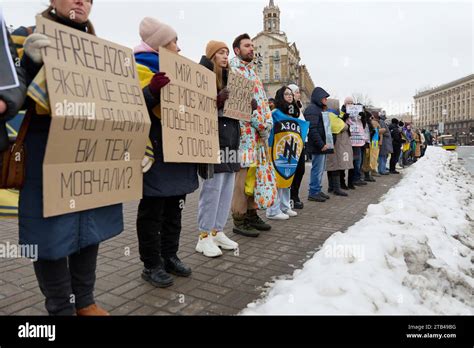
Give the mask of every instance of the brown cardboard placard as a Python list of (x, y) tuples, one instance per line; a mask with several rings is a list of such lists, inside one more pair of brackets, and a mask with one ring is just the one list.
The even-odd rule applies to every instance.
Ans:
[(255, 82), (248, 79), (241, 75), (230, 70), (229, 73), (227, 87), (229, 91), (229, 97), (224, 106), (224, 116), (244, 121), (250, 121), (252, 113), (251, 102), (254, 96), (254, 92)]
[(130, 49), (54, 22), (38, 16), (36, 31), (49, 37), (52, 45), (42, 50), (52, 119), (51, 123), (43, 166), (43, 216), (50, 217), (140, 199), (142, 195), (143, 178), (141, 165), (151, 124), (138, 78), (133, 51)]
[(219, 145), (216, 100), (216, 77), (214, 73), (201, 65), (164, 48), (160, 46), (160, 71), (165, 72), (171, 81), (161, 91), (161, 119), (163, 139), (164, 162), (189, 163), (203, 163), (216, 164), (220, 163), (219, 156)]

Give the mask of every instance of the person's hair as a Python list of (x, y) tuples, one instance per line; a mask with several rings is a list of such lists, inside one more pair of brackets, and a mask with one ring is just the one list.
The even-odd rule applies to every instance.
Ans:
[(241, 41), (247, 39), (251, 39), (249, 35), (248, 36), (247, 32), (236, 37), (233, 43), (233, 49), (238, 48), (240, 48)]
[[(45, 18), (54, 21), (56, 21), (55, 17), (52, 14), (53, 9), (54, 9), (52, 5), (49, 5), (47, 9), (42, 12), (41, 13), (40, 15)], [(88, 20), (84, 23), (86, 23), (87, 33), (96, 36), (96, 33), (94, 27), (90, 21), (91, 20)]]
[(292, 103), (288, 103), (284, 98), (284, 93), (288, 90), (293, 94), (293, 93), (289, 87), (285, 86), (283, 86), (276, 92), (275, 99), (275, 107), (284, 113), (293, 117), (299, 117), (300, 112), (293, 95), (293, 102)]
[(225, 79), (224, 78), (224, 69), (217, 64), (216, 59), (216, 55), (215, 53), (211, 59), (211, 60), (213, 64), (213, 70), (216, 75), (216, 78), (217, 88), (219, 91), (225, 87), (226, 83)]

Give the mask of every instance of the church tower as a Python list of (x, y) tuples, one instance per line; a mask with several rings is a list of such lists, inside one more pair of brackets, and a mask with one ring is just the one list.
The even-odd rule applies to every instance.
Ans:
[(274, 5), (274, 0), (270, 0), (269, 5), (265, 7), (263, 12), (264, 16), (264, 32), (271, 33), (280, 33), (280, 11), (278, 7)]

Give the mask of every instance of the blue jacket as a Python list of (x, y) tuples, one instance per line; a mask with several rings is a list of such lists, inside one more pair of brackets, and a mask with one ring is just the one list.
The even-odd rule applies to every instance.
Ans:
[[(147, 84), (143, 89), (145, 100), (151, 121), (151, 125), (149, 137), (152, 143), (155, 161), (151, 168), (144, 176), (143, 195), (146, 197), (168, 197), (184, 195), (194, 192), (199, 187), (199, 183), (197, 173), (197, 165), (188, 163), (165, 163), (164, 159), (162, 141), (162, 131), (161, 120), (154, 114), (153, 109), (160, 104), (160, 99), (153, 96), (150, 91)], [(141, 52), (135, 54), (136, 62), (143, 68), (148, 68), (151, 73), (159, 72), (159, 54), (151, 52)]]
[[(66, 257), (88, 246), (98, 244), (121, 233), (123, 229), (123, 213), (122, 204), (119, 204), (47, 218), (43, 218), (43, 164), (51, 119), (49, 115), (40, 115), (33, 114), (26, 137), (25, 142), (27, 152), (26, 159), (26, 172), (24, 188), (20, 191), (19, 204), (19, 244), (24, 245), (38, 245), (38, 259), (55, 260)], [(23, 55), (22, 65), (30, 82), (41, 67)], [(29, 99), (30, 108), (35, 108)]]
[(322, 115), (323, 107), (321, 100), (325, 98), (329, 97), (329, 95), (325, 90), (320, 87), (317, 87), (313, 90), (311, 98), (311, 102), (304, 112), (304, 116), (306, 120), (310, 122), (309, 135), (308, 133), (307, 150), (308, 152), (314, 154), (319, 154), (326, 153), (321, 151), (321, 150), (326, 143), (326, 137)]

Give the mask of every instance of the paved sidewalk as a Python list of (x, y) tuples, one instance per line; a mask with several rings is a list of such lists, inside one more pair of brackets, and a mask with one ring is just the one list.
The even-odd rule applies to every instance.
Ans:
[[(198, 192), (188, 196), (184, 214), (179, 256), (193, 268), (193, 275), (189, 278), (175, 278), (175, 285), (166, 289), (157, 289), (142, 280), (140, 276), (142, 265), (139, 259), (135, 224), (137, 202), (124, 205), (125, 230), (121, 235), (100, 245), (95, 300), (114, 315), (205, 315), (236, 314), (254, 300), (260, 297), (266, 283), (277, 277), (290, 275), (308, 259), (332, 233), (344, 230), (362, 218), (369, 204), (376, 203), (402, 176), (393, 175), (377, 178), (376, 182), (349, 192), (349, 197), (333, 197), (325, 203), (310, 202), (306, 200), (310, 166), (307, 164), (305, 177), (302, 186), (302, 197), (306, 209), (298, 211), (299, 216), (286, 221), (272, 221), (272, 230), (261, 234), (259, 238), (248, 238), (232, 234), (232, 221), (227, 224), (226, 233), (241, 246), (238, 254), (228, 250), (219, 258), (209, 259), (194, 251), (198, 236), (196, 219)], [(43, 297), (37, 285), (31, 261), (23, 259), (0, 259), (0, 315), (46, 315)], [(0, 243), (18, 243), (17, 220), (0, 220)]]

